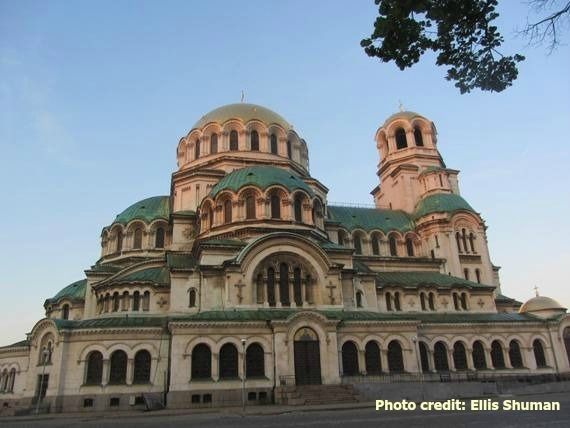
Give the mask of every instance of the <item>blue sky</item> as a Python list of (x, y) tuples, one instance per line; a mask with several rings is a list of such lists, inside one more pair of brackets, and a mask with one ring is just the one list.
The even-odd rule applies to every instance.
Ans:
[(548, 57), (545, 47), (529, 47), (514, 32), (525, 23), (529, 11), (523, 1), (501, 1), (499, 25), (506, 37), (504, 52), (520, 51), (527, 56), (514, 87), (500, 94), (475, 93), (463, 96), (443, 78), (445, 70), (434, 66), (431, 57), (405, 72), (365, 56), (358, 42), (371, 32), (376, 9), (372, 1), (259, 1), (157, 2), (130, 1), (66, 2), (0, 1), (0, 181), (2, 199), (0, 239), (1, 345), (22, 339), (43, 314), (42, 302), (66, 285), (84, 276), (83, 271), (99, 258), (99, 232), (125, 207), (144, 197), (168, 193), (177, 142), (204, 113), (218, 106), (239, 101), (242, 89), (248, 102), (264, 105), (283, 115), (308, 142), (312, 174), (330, 188), (329, 201), (371, 203), (370, 190), (377, 184), (376, 167), (378, 160), (373, 136), (378, 126), (403, 103), (406, 109), (417, 111), (434, 121), (438, 130), (439, 148), (448, 166), (459, 169), (462, 195), (486, 218), (492, 261), (501, 266), (503, 292), (522, 301), (532, 296), (534, 286), (570, 307), (570, 252), (567, 219), (570, 208), (568, 169), (570, 154), (567, 128), (570, 116), (570, 48), (565, 44)]

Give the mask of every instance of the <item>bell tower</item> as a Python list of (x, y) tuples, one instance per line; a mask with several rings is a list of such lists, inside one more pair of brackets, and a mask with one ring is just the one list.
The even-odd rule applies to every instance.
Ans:
[[(431, 121), (416, 113), (409, 111), (402, 111), (389, 117), (374, 135), (380, 159), (377, 172), (381, 184), (372, 191), (376, 208), (403, 210), (410, 213), (414, 212), (417, 203), (422, 197), (431, 192), (446, 193), (458, 193), (457, 182), (457, 171), (446, 169), (445, 165), (437, 148), (437, 134), (435, 126)], [(425, 178), (432, 175), (431, 179), (427, 180)], [(441, 174), (434, 175), (438, 170)]]

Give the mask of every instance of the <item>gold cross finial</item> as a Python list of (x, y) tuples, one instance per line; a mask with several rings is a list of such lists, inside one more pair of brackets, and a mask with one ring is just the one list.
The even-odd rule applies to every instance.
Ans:
[(399, 111), (402, 112), (404, 111), (404, 108), (402, 103), (400, 99), (399, 102)]
[(536, 296), (537, 298), (539, 295), (538, 288), (536, 285), (534, 288)]
[(241, 101), (243, 104), (245, 96), (243, 89), (241, 92)]

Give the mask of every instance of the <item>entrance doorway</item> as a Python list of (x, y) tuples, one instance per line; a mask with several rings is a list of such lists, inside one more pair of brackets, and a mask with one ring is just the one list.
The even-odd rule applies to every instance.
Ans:
[(295, 334), (294, 341), (294, 353), (295, 375), (296, 385), (310, 385), (321, 384), (320, 346), (317, 334), (311, 329), (307, 327), (303, 327)]

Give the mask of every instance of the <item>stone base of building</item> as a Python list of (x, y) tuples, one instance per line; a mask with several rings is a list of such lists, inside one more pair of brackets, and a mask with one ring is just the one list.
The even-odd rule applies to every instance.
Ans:
[[(167, 402), (168, 408), (173, 409), (193, 408), (224, 407), (241, 406), (243, 398), (242, 389), (233, 389), (219, 390), (206, 389), (202, 390), (182, 391), (172, 391), (168, 393)], [(273, 395), (273, 388), (260, 387), (258, 388), (245, 388), (245, 398), (247, 406), (256, 405), (272, 404), (274, 402)]]

